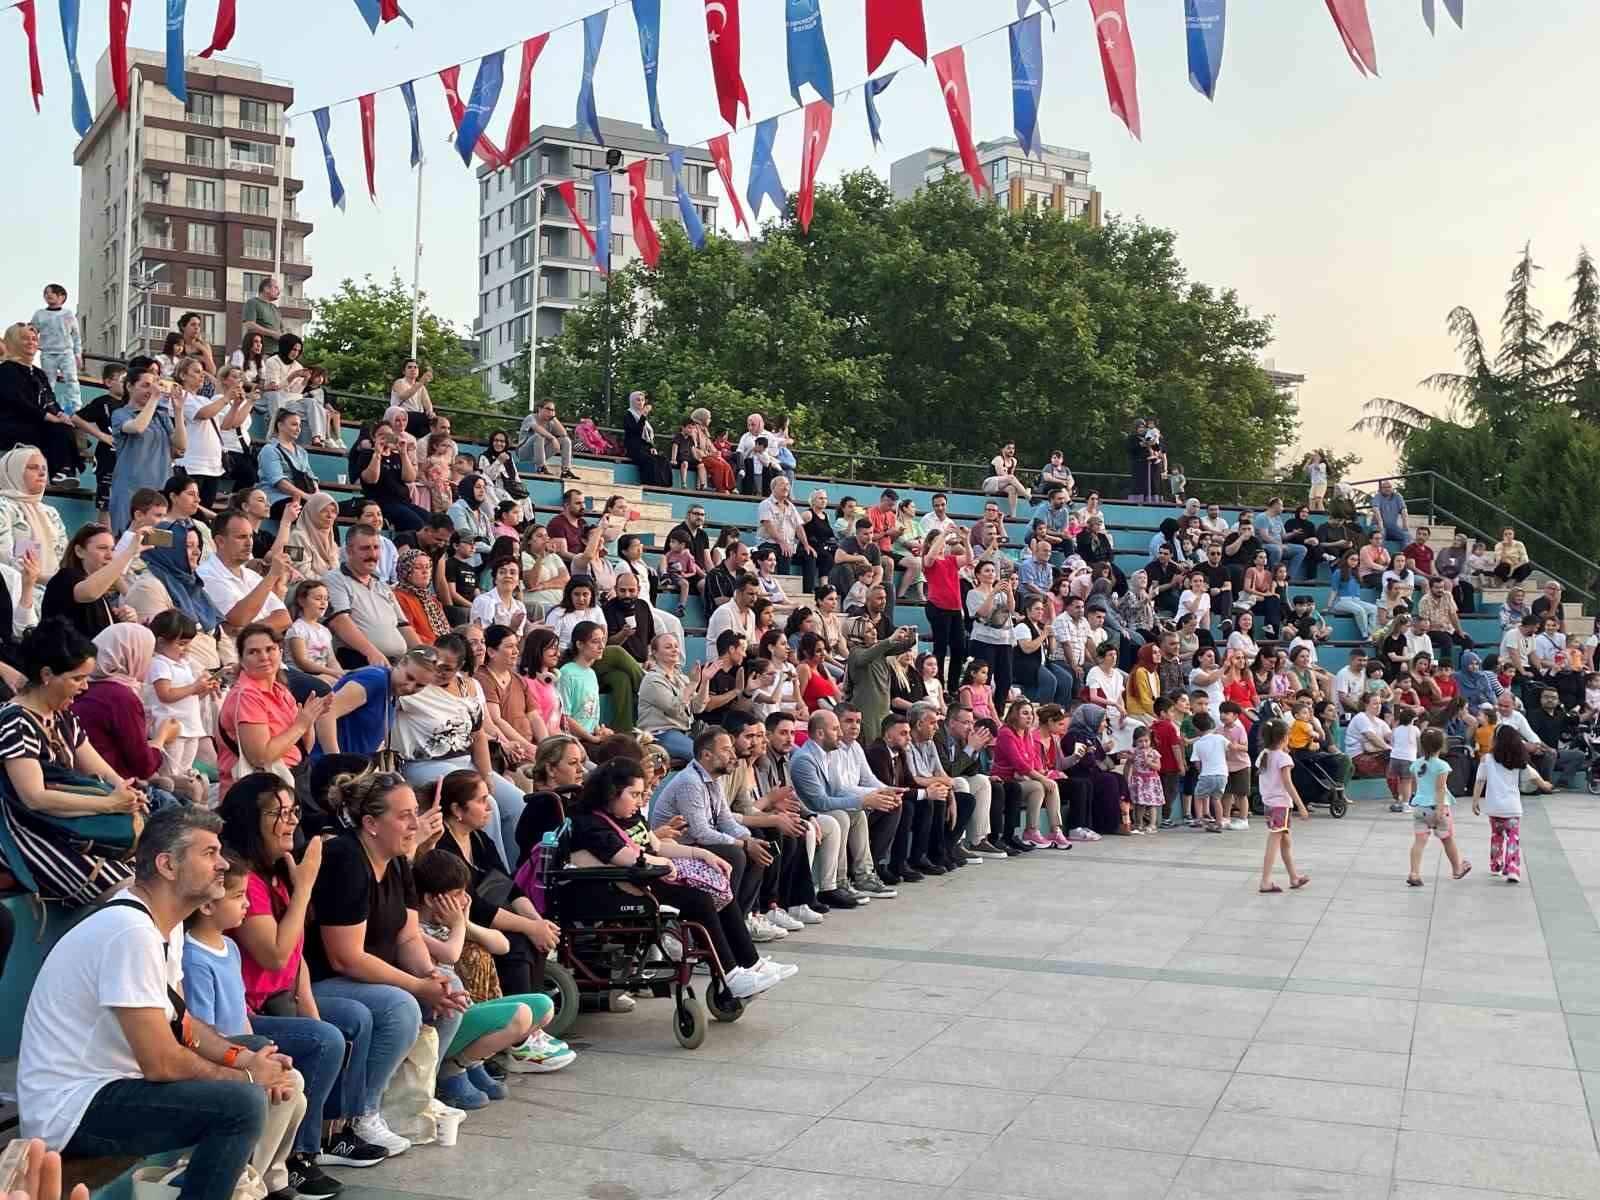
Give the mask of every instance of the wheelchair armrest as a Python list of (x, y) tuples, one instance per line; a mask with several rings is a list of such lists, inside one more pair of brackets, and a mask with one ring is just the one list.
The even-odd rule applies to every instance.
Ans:
[(668, 874), (669, 868), (653, 864), (628, 867), (565, 867), (559, 875), (564, 880), (575, 882), (621, 882), (639, 884), (662, 878)]

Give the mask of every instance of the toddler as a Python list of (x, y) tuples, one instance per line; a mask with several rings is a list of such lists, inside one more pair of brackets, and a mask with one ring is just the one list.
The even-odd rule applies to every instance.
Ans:
[(1198, 771), (1194, 792), (1196, 818), (1205, 821), (1207, 832), (1222, 833), (1225, 810), (1224, 795), (1228, 786), (1228, 761), (1229, 740), (1216, 730), (1212, 717), (1206, 712), (1196, 712), (1191, 719), (1196, 735), (1192, 744)]
[(667, 550), (663, 562), (665, 576), (663, 582), (663, 589), (677, 592), (679, 596), (679, 616), (687, 613), (687, 601), (693, 584), (704, 574), (684, 534), (676, 530), (667, 537)]
[(1180, 506), (1184, 505), (1186, 498), (1186, 478), (1183, 466), (1179, 464), (1173, 464), (1167, 476), (1170, 493), (1174, 502)]
[(317, 577), (298, 583), (292, 596), (291, 610), (296, 618), (284, 637), (291, 665), (303, 672), (321, 678), (331, 685), (338, 682), (342, 674), (334, 658), (331, 631), (321, 622), (330, 602), (326, 585)]
[(1283, 889), (1272, 880), (1273, 860), (1281, 859), (1292, 889), (1298, 889), (1310, 882), (1309, 876), (1298, 874), (1293, 864), (1290, 825), (1290, 806), (1295, 807), (1302, 818), (1308, 818), (1309, 814), (1292, 781), (1293, 760), (1285, 748), (1289, 730), (1280, 718), (1263, 722), (1260, 734), (1261, 751), (1255, 760), (1268, 833), (1258, 891), (1271, 894), (1281, 893)]
[(989, 669), (987, 663), (978, 659), (970, 659), (965, 668), (959, 693), (961, 703), (972, 711), (975, 719), (996, 720), (993, 702), (993, 693), (989, 681)]
[(78, 411), (80, 400), (78, 376), (84, 365), (80, 326), (74, 312), (66, 306), (67, 290), (59, 284), (50, 284), (43, 291), (45, 307), (36, 311), (31, 321), (39, 336), (40, 366), (51, 382), (55, 399), (62, 412), (70, 417)]
[(1131, 832), (1135, 834), (1155, 834), (1158, 830), (1158, 817), (1165, 803), (1160, 753), (1152, 747), (1151, 730), (1140, 726), (1133, 733), (1132, 749), (1125, 766), (1130, 793), (1136, 809), (1138, 820)]
[(198, 624), (181, 610), (169, 609), (152, 617), (149, 626), (155, 638), (155, 653), (145, 680), (153, 695), (148, 717), (156, 728), (169, 718), (178, 722), (178, 733), (164, 748), (169, 769), (176, 780), (194, 778), (193, 764), (201, 742), (208, 734), (200, 698), (215, 698), (220, 686), (219, 677), (208, 672), (197, 677), (186, 657), (190, 644), (198, 632)]
[(1418, 757), (1418, 730), (1415, 724), (1416, 710), (1409, 707), (1402, 707), (1396, 712), (1387, 782), (1394, 799), (1389, 811), (1405, 812), (1416, 789), (1413, 767)]
[[(1453, 816), (1447, 783), (1450, 767), (1443, 757), (1446, 741), (1443, 732), (1435, 727), (1422, 732), (1419, 745), (1421, 757), (1410, 764), (1410, 774), (1414, 777), (1415, 793), (1410, 805), (1414, 822), (1414, 838), (1410, 853), (1410, 870), (1406, 881), (1409, 886), (1420, 887), (1424, 885), (1420, 876), (1421, 858), (1430, 835), (1437, 837), (1452, 868), (1454, 879), (1461, 880), (1471, 871), (1471, 863), (1460, 858), (1453, 836)], [(1480, 763), (1480, 780), (1484, 777)], [(1513, 737), (1516, 732), (1506, 727)]]
[(1508, 725), (1497, 730), (1492, 753), (1479, 761), (1473, 793), (1473, 813), (1478, 816), (1487, 808), (1491, 827), (1489, 871), (1493, 874), (1502, 874), (1508, 884), (1519, 883), (1521, 870), (1520, 847), (1521, 783), (1529, 777), (1543, 793), (1549, 794), (1554, 786), (1543, 779), (1529, 762), (1526, 746), (1518, 732)]

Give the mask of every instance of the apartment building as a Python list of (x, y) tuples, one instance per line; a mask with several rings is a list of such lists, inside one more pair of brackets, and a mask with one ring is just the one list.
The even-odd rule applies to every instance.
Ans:
[[(1088, 152), (1046, 144), (1042, 158), (1027, 156), (1015, 136), (977, 143), (976, 149), (980, 165), (999, 203), (1012, 211), (1027, 207), (1054, 209), (1069, 217), (1085, 219), (1097, 227), (1102, 221), (1101, 193), (1088, 183), (1092, 162)], [(930, 147), (895, 161), (890, 170), (891, 192), (898, 199), (908, 199), (926, 185), (950, 173), (965, 173), (956, 149)]]

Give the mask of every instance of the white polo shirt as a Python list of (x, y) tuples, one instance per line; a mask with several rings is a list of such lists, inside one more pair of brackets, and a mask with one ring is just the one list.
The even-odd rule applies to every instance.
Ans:
[[(208, 596), (225, 618), (230, 611), (261, 584), (262, 576), (247, 567), (241, 566), (236, 573), (230, 571), (214, 553), (204, 559), (196, 571), (204, 586)], [(263, 620), (287, 609), (283, 600), (269, 589), (259, 610), (245, 624)]]

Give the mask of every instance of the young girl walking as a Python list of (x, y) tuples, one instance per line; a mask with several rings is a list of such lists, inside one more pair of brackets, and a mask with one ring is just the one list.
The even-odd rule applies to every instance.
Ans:
[(1525, 744), (1517, 730), (1508, 725), (1500, 725), (1495, 732), (1492, 753), (1480, 759), (1473, 794), (1473, 813), (1478, 815), (1487, 810), (1490, 822), (1490, 873), (1503, 875), (1507, 883), (1519, 884), (1521, 872), (1520, 839), (1521, 795), (1520, 786), (1524, 776), (1531, 778), (1541, 792), (1548, 794), (1554, 790), (1553, 785), (1542, 778), (1529, 762)]
[(1422, 855), (1430, 835), (1437, 837), (1451, 865), (1454, 879), (1461, 880), (1472, 870), (1472, 863), (1460, 857), (1454, 838), (1452, 806), (1447, 786), (1449, 767), (1443, 756), (1447, 739), (1441, 729), (1430, 728), (1422, 732), (1420, 740), (1420, 756), (1411, 768), (1417, 784), (1411, 802), (1414, 825), (1414, 838), (1410, 853), (1410, 872), (1406, 881), (1409, 886), (1420, 887), (1424, 885), (1420, 872)]
[(1396, 712), (1390, 761), (1387, 772), (1387, 781), (1394, 798), (1390, 811), (1405, 812), (1418, 788), (1415, 765), (1418, 759), (1418, 730), (1415, 724), (1416, 711), (1402, 706)]
[(1132, 749), (1126, 768), (1131, 796), (1136, 807), (1137, 822), (1131, 832), (1137, 834), (1155, 834), (1158, 830), (1158, 819), (1165, 803), (1165, 795), (1160, 771), (1161, 755), (1153, 747), (1150, 729), (1141, 727), (1134, 730)]
[(1260, 751), (1256, 760), (1257, 774), (1268, 832), (1259, 889), (1263, 893), (1281, 893), (1282, 888), (1272, 880), (1274, 860), (1281, 859), (1292, 889), (1300, 889), (1310, 882), (1309, 876), (1297, 873), (1292, 860), (1292, 836), (1290, 830), (1290, 806), (1295, 807), (1302, 818), (1308, 818), (1309, 814), (1292, 781), (1293, 761), (1287, 751), (1288, 725), (1279, 718), (1264, 723), (1260, 731)]

